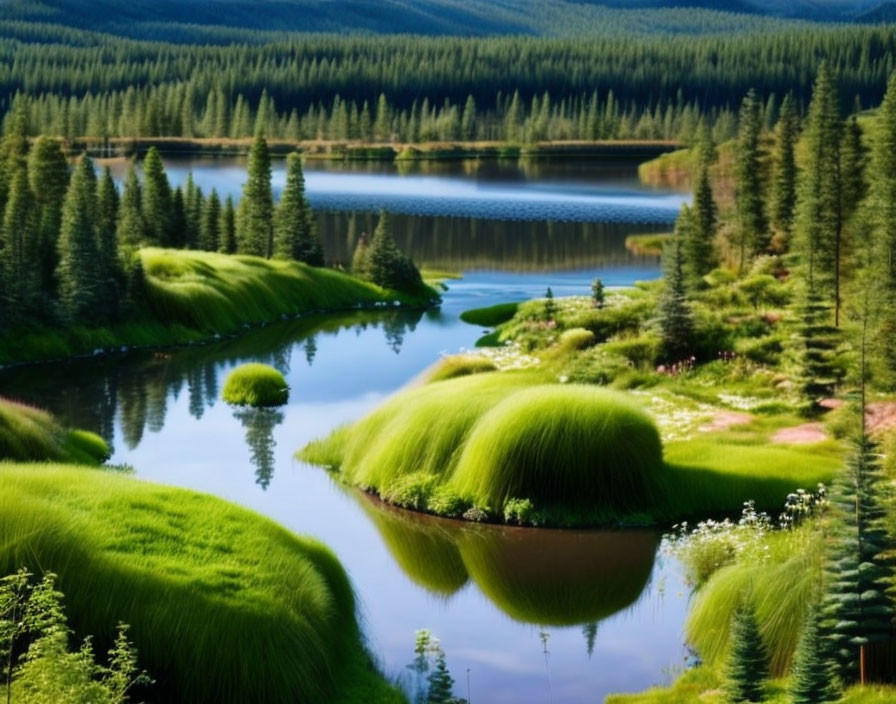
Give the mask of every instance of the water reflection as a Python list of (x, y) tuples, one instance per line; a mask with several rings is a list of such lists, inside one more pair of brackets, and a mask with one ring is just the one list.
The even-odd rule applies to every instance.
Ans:
[(661, 536), (651, 531), (605, 531), (535, 530), (503, 526), (485, 526), (421, 515), (391, 507), (365, 494), (358, 493), (357, 497), (367, 515), (376, 526), (394, 560), (412, 581), (433, 593), (448, 599), (470, 581), (506, 615), (519, 622), (554, 627), (582, 625), (589, 654), (593, 651), (598, 622), (634, 604), (649, 582)]
[(266, 408), (239, 407), (234, 409), (233, 415), (242, 424), (246, 431), (246, 443), (250, 450), (250, 460), (256, 470), (256, 482), (264, 491), (268, 488), (274, 473), (275, 450), (274, 429), (284, 421), (284, 413), (278, 409)]

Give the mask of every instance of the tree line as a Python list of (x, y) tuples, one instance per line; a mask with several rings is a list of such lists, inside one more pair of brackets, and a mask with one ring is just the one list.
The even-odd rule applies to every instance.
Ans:
[(591, 41), (521, 37), (466, 39), (447, 37), (351, 37), (315, 36), (219, 46), (183, 45), (116, 38), (43, 25), (4, 23), (0, 48), (0, 111), (9, 111), (17, 95), (29, 98), (29, 130), (59, 136), (246, 136), (256, 134), (260, 123), (268, 137), (390, 139), (462, 138), (491, 139), (670, 137), (686, 134), (698, 115), (732, 124), (738, 103), (750, 86), (762, 86), (761, 102), (777, 104), (790, 93), (800, 114), (808, 101), (815, 67), (821, 56), (848, 91), (843, 104), (875, 105), (882, 96), (881, 86), (895, 66), (896, 31), (889, 27), (805, 27), (763, 35), (660, 37), (598, 37)]

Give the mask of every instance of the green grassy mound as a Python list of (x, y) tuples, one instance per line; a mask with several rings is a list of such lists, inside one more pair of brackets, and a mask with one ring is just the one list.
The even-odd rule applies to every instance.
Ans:
[(651, 532), (564, 531), (550, 530), (529, 531), (519, 528), (480, 525), (458, 522), (401, 510), (363, 495), (358, 500), (379, 531), (393, 558), (412, 581), (437, 595), (449, 597), (472, 581), (491, 602), (514, 620), (539, 625), (566, 626), (601, 620), (629, 606), (637, 600), (649, 580), (659, 542), (658, 534)]
[(428, 373), (426, 377), (427, 382), (440, 381), (469, 375), (496, 371), (497, 367), (491, 360), (481, 355), (467, 354), (447, 356), (439, 361)]
[(460, 316), (461, 320), (467, 323), (484, 327), (494, 327), (513, 318), (517, 311), (520, 303), (503, 303), (487, 307), (468, 310), (463, 312)]
[(335, 557), (317, 541), (295, 536), (270, 521), (224, 501), (185, 490), (162, 487), (105, 472), (52, 465), (0, 465), (0, 573), (7, 574), (25, 565), (38, 574), (47, 569), (58, 574), (71, 624), (78, 635), (95, 634), (100, 652), (120, 620), (132, 625), (131, 635), (139, 650), (140, 663), (157, 681), (148, 694), (157, 702), (301, 702), (342, 701), (342, 687), (359, 687), (357, 677), (366, 677), (367, 692), (389, 689), (367, 666), (355, 618), (355, 601), (348, 579)]
[(97, 465), (107, 460), (110, 455), (110, 449), (104, 440), (95, 434), (81, 430), (70, 430), (63, 427), (48, 413), (33, 407), (0, 398), (0, 459), (28, 462), (33, 461), (56, 461), (80, 464)]
[(289, 396), (289, 387), (282, 373), (270, 366), (257, 363), (248, 363), (240, 366), (233, 370), (229, 375), (222, 391), (222, 398), (225, 402), (236, 405), (245, 405), (257, 407), (268, 407), (284, 405), (287, 401)]

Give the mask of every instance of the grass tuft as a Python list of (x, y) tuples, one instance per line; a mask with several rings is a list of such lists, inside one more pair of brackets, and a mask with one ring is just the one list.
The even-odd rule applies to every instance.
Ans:
[(26, 405), (0, 398), (0, 459), (28, 462), (35, 461), (56, 461), (92, 465), (100, 465), (110, 457), (110, 449), (106, 442), (96, 434), (85, 431), (64, 429), (48, 412)]
[(235, 405), (245, 405), (257, 407), (270, 407), (283, 405), (287, 402), (289, 395), (289, 387), (282, 373), (270, 366), (258, 363), (247, 363), (236, 368), (229, 375), (222, 391), (222, 398), (225, 402)]
[(461, 320), (467, 323), (488, 328), (494, 327), (512, 319), (518, 310), (519, 302), (498, 304), (488, 307), (473, 309), (465, 311), (460, 315)]
[(493, 361), (482, 355), (468, 354), (460, 354), (446, 357), (439, 361), (428, 374), (426, 378), (427, 382), (441, 381), (458, 377), (496, 371), (497, 369)]

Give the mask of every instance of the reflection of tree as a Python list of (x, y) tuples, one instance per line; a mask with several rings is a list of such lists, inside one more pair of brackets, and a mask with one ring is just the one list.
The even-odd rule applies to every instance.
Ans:
[(256, 482), (265, 491), (274, 475), (274, 451), (276, 444), (273, 435), (273, 431), (284, 419), (283, 413), (276, 409), (268, 408), (259, 408), (242, 407), (234, 409), (234, 417), (238, 419), (246, 430), (246, 442), (250, 450), (251, 461), (256, 468)]
[(586, 649), (590, 660), (593, 653), (598, 629), (598, 623), (597, 621), (586, 623), (583, 627), (583, 635), (585, 636), (586, 644)]
[(139, 378), (135, 377), (128, 382), (122, 385), (119, 395), (121, 425), (125, 443), (130, 450), (138, 446), (142, 438), (147, 416), (147, 400), (145, 386)]
[(317, 345), (315, 336), (311, 335), (305, 340), (304, 349), (306, 359), (309, 366), (312, 366), (317, 352)]
[(397, 316), (384, 319), (383, 326), (387, 343), (396, 354), (399, 354), (404, 340), (404, 335), (406, 327), (404, 320)]
[(205, 407), (204, 382), (204, 378), (201, 367), (196, 367), (189, 370), (187, 376), (189, 400), (189, 414), (198, 420), (204, 415)]
[(151, 378), (147, 376), (146, 380), (147, 410), (147, 424), (150, 431), (155, 432), (159, 432), (163, 428), (167, 410), (167, 404), (168, 388), (165, 377), (162, 374)]

